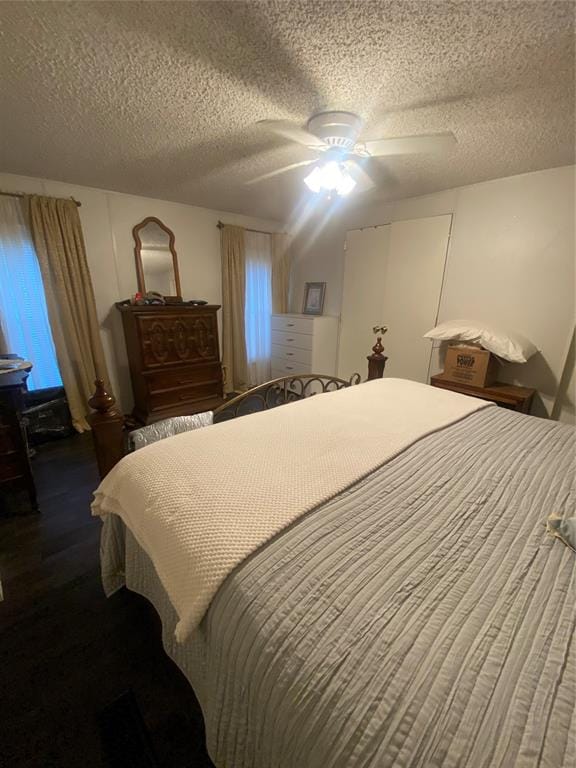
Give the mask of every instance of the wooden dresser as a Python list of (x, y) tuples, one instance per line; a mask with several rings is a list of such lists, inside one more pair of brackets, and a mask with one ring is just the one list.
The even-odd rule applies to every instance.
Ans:
[(218, 340), (217, 311), (221, 308), (216, 305), (195, 306), (180, 304), (176, 305), (149, 305), (145, 306), (117, 305), (122, 315), (135, 404), (133, 415), (141, 424), (149, 424), (171, 416), (191, 414), (214, 409), (223, 402), (223, 382)]
[[(21, 414), (24, 407), (24, 396), (27, 390), (26, 381), (28, 373), (25, 369), (0, 374), (0, 515), (13, 512), (38, 511), (36, 491), (29, 458), (25, 428)], [(28, 503), (23, 508), (20, 503), (18, 491), (26, 493)]]

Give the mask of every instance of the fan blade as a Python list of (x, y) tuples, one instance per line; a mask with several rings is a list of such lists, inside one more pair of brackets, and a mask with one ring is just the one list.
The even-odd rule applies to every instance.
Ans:
[(293, 169), (313, 164), (316, 160), (308, 160), (292, 164), (262, 175), (245, 182), (246, 185), (252, 185), (284, 173)]
[(452, 148), (457, 142), (455, 136), (451, 132), (443, 133), (404, 137), (382, 139), (363, 142), (365, 148), (370, 155), (374, 157), (406, 154), (442, 152)]
[(389, 189), (398, 184), (398, 181), (386, 163), (384, 158), (374, 157), (369, 157), (364, 159), (363, 163), (372, 180), (375, 182), (376, 186), (390, 190)]
[(376, 183), (371, 176), (363, 166), (361, 160), (360, 162), (350, 159), (345, 162), (345, 166), (356, 183), (357, 183), (359, 192), (364, 192), (376, 187)]
[(303, 129), (299, 126), (289, 121), (279, 120), (262, 120), (257, 123), (258, 124), (282, 137), (311, 148), (326, 149), (327, 145), (319, 138)]

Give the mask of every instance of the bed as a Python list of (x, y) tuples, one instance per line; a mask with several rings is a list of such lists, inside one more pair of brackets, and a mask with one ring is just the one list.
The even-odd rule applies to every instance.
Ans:
[[(124, 460), (110, 471), (97, 492), (94, 511), (103, 517), (102, 574), (107, 594), (124, 585), (148, 598), (162, 618), (164, 647), (192, 684), (205, 716), (208, 750), (217, 768), (326, 768), (400, 766), (572, 766), (575, 735), (574, 552), (546, 533), (547, 517), (574, 515), (574, 430), (568, 426), (507, 411), (481, 401), (409, 382), (385, 379), (347, 387), (163, 441)], [(200, 445), (205, 446), (209, 460), (197, 461)]]

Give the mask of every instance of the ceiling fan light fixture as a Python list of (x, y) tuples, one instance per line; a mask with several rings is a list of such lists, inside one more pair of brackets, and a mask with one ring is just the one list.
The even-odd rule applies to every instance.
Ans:
[(344, 172), (342, 175), (336, 191), (339, 196), (346, 196), (354, 189), (356, 185), (356, 181), (352, 177), (348, 171), (344, 168)]
[(314, 166), (313, 170), (304, 178), (304, 182), (311, 191), (315, 193), (319, 193), (322, 188), (322, 174), (321, 170), (319, 166)]
[(315, 193), (320, 193), (321, 191), (334, 192), (340, 196), (345, 196), (351, 192), (357, 184), (343, 164), (337, 162), (333, 160), (320, 165), (316, 165), (308, 176), (305, 177), (304, 182), (311, 191)]

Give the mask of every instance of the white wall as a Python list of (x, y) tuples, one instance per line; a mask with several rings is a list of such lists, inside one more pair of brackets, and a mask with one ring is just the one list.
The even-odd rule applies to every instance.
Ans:
[[(574, 237), (575, 219), (574, 166), (569, 166), (496, 180), (451, 190), (424, 197), (358, 208), (347, 213), (340, 211), (313, 242), (306, 242), (306, 232), (299, 237), (293, 283), (294, 311), (299, 307), (305, 281), (327, 281), (326, 313), (339, 314), (341, 304), (344, 240), (348, 229), (447, 213), (453, 213), (453, 225), (439, 315), (439, 321), (466, 316), (518, 330), (533, 340), (542, 352), (524, 365), (508, 365), (501, 376), (503, 380), (537, 388), (540, 395), (532, 412), (542, 416), (552, 412), (560, 380), (563, 375), (575, 318)], [(574, 380), (573, 376), (557, 412), (563, 420), (574, 421)]]
[(174, 232), (183, 298), (188, 299), (203, 299), (215, 304), (221, 304), (220, 234), (216, 226), (218, 218), (230, 223), (278, 232), (281, 228), (278, 223), (169, 202), (73, 185), (59, 182), (0, 173), (0, 187), (2, 191), (41, 194), (57, 197), (73, 197), (81, 203), (80, 213), (106, 358), (113, 390), (124, 412), (130, 411), (133, 402), (125, 347), (119, 312), (114, 307), (114, 302), (127, 298), (136, 292), (137, 286), (132, 228), (148, 216), (157, 216)]

